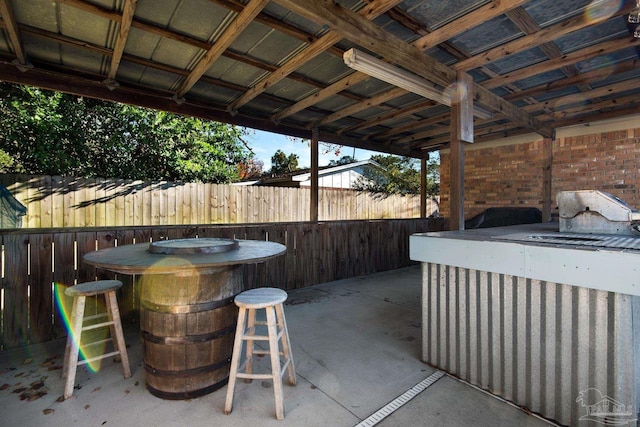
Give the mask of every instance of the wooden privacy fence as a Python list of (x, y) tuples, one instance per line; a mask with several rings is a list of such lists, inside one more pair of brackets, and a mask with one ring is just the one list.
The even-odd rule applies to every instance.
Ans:
[[(288, 247), (286, 254), (261, 264), (244, 265), (245, 288), (269, 286), (290, 290), (320, 283), (403, 267), (409, 265), (409, 237), (412, 233), (441, 230), (444, 222), (440, 219), (409, 219), (405, 220), (350, 221), (225, 225), (210, 225), (65, 229), (25, 229), (0, 231), (2, 250), (0, 261), (2, 276), (1, 346), (3, 350), (66, 336), (64, 320), (55, 303), (56, 290), (81, 282), (99, 279), (117, 278), (125, 283), (118, 297), (123, 320), (136, 321), (139, 304), (138, 295), (139, 290), (135, 276), (117, 274), (85, 264), (82, 260), (83, 255), (94, 250), (123, 245), (167, 239), (198, 237), (216, 237), (276, 241)], [(93, 310), (98, 311), (94, 302)]]
[[(116, 226), (253, 223), (303, 221), (309, 220), (310, 188), (298, 188), (145, 181), (92, 179), (52, 176), (0, 175), (0, 181), (27, 209), (27, 215), (22, 218), (22, 226), (26, 228), (42, 228)], [(418, 218), (420, 214), (420, 197), (411, 195), (382, 197), (363, 192), (341, 189), (319, 188), (319, 218), (324, 221), (335, 220), (405, 218)], [(438, 212), (438, 202), (430, 198), (427, 202), (427, 216)]]

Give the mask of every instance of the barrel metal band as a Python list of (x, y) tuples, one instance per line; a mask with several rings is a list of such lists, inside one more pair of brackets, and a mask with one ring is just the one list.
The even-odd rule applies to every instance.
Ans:
[(185, 305), (165, 305), (153, 303), (145, 300), (141, 300), (142, 307), (151, 311), (163, 313), (182, 314), (194, 313), (213, 310), (222, 307), (229, 305), (233, 303), (233, 297), (229, 297), (221, 300)]
[(206, 342), (231, 334), (235, 331), (235, 326), (231, 326), (207, 334), (193, 335), (178, 337), (173, 336), (169, 337), (162, 337), (154, 335), (147, 331), (142, 331), (143, 340), (156, 344), (175, 345)]
[(180, 400), (196, 398), (210, 393), (219, 389), (224, 386), (228, 384), (228, 377), (220, 381), (209, 386), (196, 390), (187, 391), (183, 392), (170, 392), (159, 390), (147, 384), (147, 388), (151, 394), (157, 397), (168, 400)]
[(171, 377), (176, 378), (187, 377), (191, 377), (195, 375), (203, 374), (215, 371), (228, 365), (230, 365), (231, 361), (230, 358), (228, 358), (210, 365), (203, 366), (196, 368), (187, 369), (176, 371), (161, 370), (153, 367), (144, 362), (145, 371), (157, 377)]

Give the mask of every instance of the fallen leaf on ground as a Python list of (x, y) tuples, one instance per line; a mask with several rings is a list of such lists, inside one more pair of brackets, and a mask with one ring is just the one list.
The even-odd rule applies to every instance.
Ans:
[(23, 362), (24, 365), (29, 364), (34, 360), (31, 358), (26, 358)]
[(29, 385), (33, 388), (32, 389), (36, 390), (41, 388), (45, 385), (43, 380), (40, 380), (38, 381), (33, 382)]
[(93, 391), (92, 389), (92, 393), (99, 391), (100, 391), (101, 387), (96, 387)]
[(46, 416), (46, 414), (50, 414), (55, 412), (55, 410), (50, 408), (46, 408), (48, 409), (44, 409), (43, 412)]

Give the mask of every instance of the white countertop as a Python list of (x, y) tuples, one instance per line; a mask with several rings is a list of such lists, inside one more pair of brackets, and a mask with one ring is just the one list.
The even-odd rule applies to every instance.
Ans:
[(520, 241), (510, 240), (509, 236), (521, 233), (558, 233), (558, 223), (545, 223), (458, 231), (423, 233), (410, 236), (410, 260), (433, 263), (505, 274), (546, 281), (634, 295), (640, 295), (640, 251), (636, 250), (552, 244), (534, 241)]

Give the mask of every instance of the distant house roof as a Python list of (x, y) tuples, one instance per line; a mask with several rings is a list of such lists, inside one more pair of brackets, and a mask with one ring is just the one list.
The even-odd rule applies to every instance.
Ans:
[(21, 228), (22, 216), (26, 215), (28, 209), (18, 201), (11, 193), (11, 192), (2, 185), (0, 185), (0, 228)]
[[(326, 166), (319, 168), (319, 187), (346, 188), (351, 188), (353, 183), (360, 177), (363, 176), (364, 169), (371, 168), (382, 168), (382, 166), (376, 162), (371, 160), (365, 160), (336, 166)], [(292, 187), (299, 187), (310, 186), (311, 182), (311, 168), (306, 168), (289, 173), (275, 176), (264, 177), (256, 181), (243, 182), (238, 184), (251, 185), (275, 186)]]

